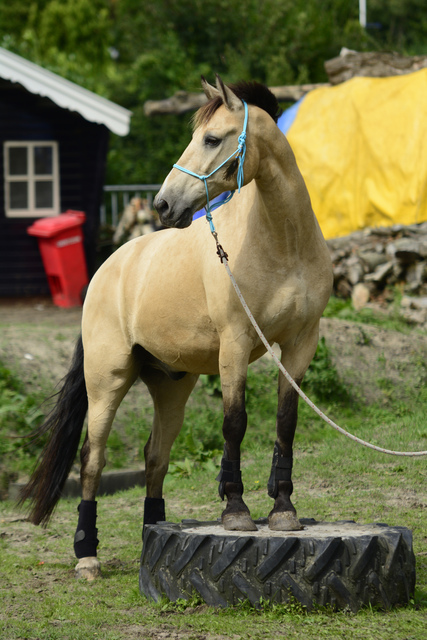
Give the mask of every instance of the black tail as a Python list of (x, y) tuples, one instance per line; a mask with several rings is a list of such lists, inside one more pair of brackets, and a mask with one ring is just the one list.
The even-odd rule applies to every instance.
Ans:
[(34, 524), (47, 523), (61, 495), (63, 487), (71, 469), (77, 453), (84, 422), (88, 407), (88, 403), (83, 368), (83, 346), (81, 336), (76, 345), (74, 354), (70, 369), (65, 377), (61, 388), (57, 395), (56, 405), (47, 417), (37, 433), (41, 435), (46, 432), (50, 433), (49, 439), (41, 454), (34, 471), (27, 485), (22, 489), (20, 503), (30, 498), (30, 514), (29, 518)]

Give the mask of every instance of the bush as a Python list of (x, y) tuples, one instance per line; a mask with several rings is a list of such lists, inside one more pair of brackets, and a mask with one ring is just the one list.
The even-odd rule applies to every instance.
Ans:
[(38, 426), (43, 418), (43, 414), (40, 408), (40, 400), (36, 396), (26, 395), (19, 380), (0, 362), (0, 461), (0, 468), (3, 474), (13, 476), (17, 471), (22, 470), (28, 471), (33, 465), (34, 459), (38, 454), (42, 445), (41, 441), (28, 437)]

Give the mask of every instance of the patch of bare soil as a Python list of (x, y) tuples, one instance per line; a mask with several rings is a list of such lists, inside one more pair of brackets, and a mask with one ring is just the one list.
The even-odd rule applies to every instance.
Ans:
[(426, 372), (425, 365), (427, 358), (427, 336), (414, 330), (408, 335), (370, 325), (348, 322), (335, 319), (322, 318), (321, 323), (320, 335), (324, 337), (340, 379), (350, 385), (361, 401), (368, 403), (384, 400), (390, 395), (396, 398), (404, 398), (409, 385), (418, 386), (424, 382)]
[(58, 383), (67, 372), (71, 359), (75, 343), (79, 335), (82, 311), (80, 307), (70, 308), (62, 308), (55, 306), (49, 298), (31, 298), (15, 300), (0, 299), (0, 361), (19, 375), (27, 388), (28, 392), (39, 390), (41, 379), (45, 379), (52, 388)]
[[(325, 318), (321, 321), (320, 334), (325, 340), (341, 380), (350, 385), (361, 400), (368, 403), (385, 398), (391, 393), (396, 397), (404, 397), (408, 384), (421, 384), (427, 358), (427, 336), (414, 330), (408, 335), (364, 324)], [(40, 389), (40, 380), (47, 380), (52, 390), (66, 373), (71, 359), (75, 342), (80, 332), (81, 308), (64, 309), (54, 306), (50, 299), (21, 299), (16, 301), (2, 299), (0, 303), (0, 361), (18, 373), (29, 391)], [(137, 389), (140, 396), (142, 389), (141, 384)]]

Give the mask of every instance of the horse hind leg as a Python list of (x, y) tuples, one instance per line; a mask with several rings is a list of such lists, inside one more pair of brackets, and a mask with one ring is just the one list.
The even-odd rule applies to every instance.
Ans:
[(198, 379), (198, 375), (188, 374), (170, 377), (166, 372), (151, 368), (144, 370), (141, 377), (147, 386), (153, 399), (154, 413), (152, 431), (144, 450), (145, 460), (146, 486), (146, 497), (144, 505), (144, 524), (154, 524), (158, 521), (165, 520), (165, 509), (163, 495), (163, 482), (168, 469), (171, 448), (183, 425), (185, 408), (186, 403)]
[(85, 376), (89, 405), (87, 435), (81, 451), (81, 474), (82, 498), (79, 508), (79, 518), (74, 543), (74, 548), (78, 563), (76, 567), (76, 577), (91, 580), (100, 575), (100, 564), (97, 558), (97, 548), (98, 544), (96, 522), (96, 496), (103, 468), (105, 464), (105, 447), (117, 409), (129, 389), (138, 376), (138, 366), (131, 353), (126, 354), (124, 344), (122, 350), (112, 349), (107, 355), (103, 350), (95, 352), (88, 346), (85, 351)]

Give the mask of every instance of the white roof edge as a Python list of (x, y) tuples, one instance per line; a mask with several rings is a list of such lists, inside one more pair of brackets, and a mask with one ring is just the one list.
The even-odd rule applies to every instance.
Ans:
[(23, 85), (29, 92), (49, 98), (59, 106), (77, 112), (89, 121), (105, 125), (109, 130), (118, 135), (123, 136), (127, 135), (129, 131), (131, 112), (124, 108), (76, 84), (13, 53), (0, 47), (0, 77)]

